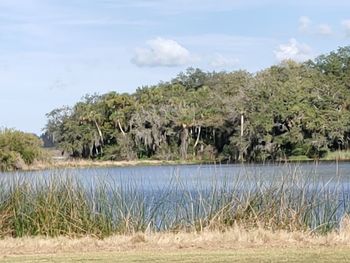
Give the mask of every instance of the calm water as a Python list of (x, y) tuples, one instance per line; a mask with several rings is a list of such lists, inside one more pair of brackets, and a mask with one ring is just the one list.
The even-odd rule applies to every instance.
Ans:
[[(31, 172), (0, 173), (0, 183), (4, 182), (6, 187), (13, 183), (16, 185), (20, 182), (26, 181), (31, 183), (35, 186), (48, 186), (47, 182), (60, 183), (63, 178), (72, 178), (85, 187), (92, 200), (96, 197), (96, 191), (101, 185), (109, 195), (114, 212), (118, 212), (120, 208), (115, 206), (127, 204), (121, 208), (132, 211), (137, 216), (140, 208), (144, 209), (146, 217), (152, 218), (152, 223), (159, 229), (165, 229), (178, 220), (192, 223), (199, 218), (205, 218), (210, 211), (218, 211), (221, 207), (221, 201), (233, 194), (244, 203), (245, 197), (255, 192), (258, 196), (263, 193), (277, 193), (278, 199), (282, 191), (286, 191), (286, 195), (292, 209), (300, 204), (299, 196), (301, 192), (312, 206), (308, 206), (308, 216), (313, 218), (309, 223), (312, 229), (324, 222), (332, 221), (339, 222), (343, 215), (350, 212), (350, 162), (344, 162), (337, 164), (333, 162), (325, 162), (317, 164), (312, 163), (273, 165), (269, 164), (263, 165), (242, 165), (238, 164), (230, 165), (183, 165), (89, 168), (51, 170)], [(116, 192), (120, 195), (120, 202), (112, 198)], [(162, 212), (153, 216), (154, 209)], [(59, 181), (51, 181), (58, 177)]]
[(340, 185), (350, 189), (350, 162), (323, 162), (325, 163), (277, 164), (255, 164), (207, 165), (176, 165), (154, 166), (120, 167), (94, 168), (65, 169), (28, 172), (22, 172), (0, 173), (0, 180), (10, 180), (15, 177), (34, 182), (42, 180), (49, 180), (52, 178), (65, 176), (76, 179), (88, 185), (94, 184), (100, 182), (117, 185), (127, 183), (143, 189), (162, 189), (176, 183), (188, 188), (207, 187), (219, 182), (248, 184), (271, 183), (289, 178), (296, 178), (299, 180), (308, 180), (321, 185)]

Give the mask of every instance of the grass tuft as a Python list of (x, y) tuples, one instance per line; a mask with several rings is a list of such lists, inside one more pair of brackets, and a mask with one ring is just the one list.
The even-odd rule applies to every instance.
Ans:
[[(46, 236), (51, 237), (63, 236), (74, 237), (89, 236), (103, 238), (117, 234), (148, 233), (161, 231), (182, 232), (202, 232), (208, 230), (224, 231), (238, 225), (247, 229), (265, 229), (271, 231), (296, 231), (325, 234), (338, 229), (349, 228), (349, 192), (335, 183), (328, 182), (320, 183), (307, 176), (301, 176), (292, 171), (290, 173), (270, 181), (262, 182), (248, 175), (238, 177), (234, 180), (222, 179), (214, 179), (210, 186), (189, 187), (175, 177), (166, 189), (148, 190), (132, 183), (120, 184), (113, 184), (101, 181), (90, 186), (83, 182), (68, 176), (48, 178), (33, 182), (18, 177), (0, 182), (0, 237)], [(134, 242), (144, 242), (140, 237)]]

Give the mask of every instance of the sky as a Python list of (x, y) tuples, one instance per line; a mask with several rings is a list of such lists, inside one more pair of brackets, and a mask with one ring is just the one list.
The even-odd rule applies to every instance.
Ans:
[(350, 37), (350, 1), (338, 0), (201, 0), (0, 0), (0, 128), (12, 128), (40, 134), (46, 123), (46, 114), (52, 110), (66, 105), (72, 106), (86, 94), (101, 94), (111, 91), (132, 93), (139, 87), (169, 80), (188, 67), (198, 67), (205, 71), (230, 71), (244, 69), (253, 73), (280, 62), (285, 59), (292, 59), (301, 62), (334, 50), (341, 46), (349, 45)]

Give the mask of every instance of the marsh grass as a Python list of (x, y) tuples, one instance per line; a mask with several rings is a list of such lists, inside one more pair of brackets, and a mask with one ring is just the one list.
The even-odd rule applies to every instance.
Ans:
[(338, 178), (320, 183), (316, 177), (304, 175), (296, 170), (289, 170), (286, 174), (277, 176), (271, 181), (247, 174), (241, 174), (234, 179), (214, 177), (209, 185), (202, 185), (200, 179), (196, 185), (190, 186), (175, 175), (164, 189), (146, 189), (134, 182), (114, 183), (98, 180), (88, 184), (69, 176), (54, 176), (31, 181), (26, 178), (14, 176), (13, 179), (0, 181), (0, 237), (48, 236), (52, 237), (63, 236), (73, 237), (90, 236), (103, 238), (117, 234), (129, 234), (143, 232), (201, 232), (209, 230), (224, 231), (237, 225), (249, 229), (265, 229), (271, 231), (299, 231), (324, 234), (338, 229), (342, 219), (349, 211), (349, 191), (343, 187)]
[(336, 151), (327, 153), (327, 155), (322, 159), (327, 160), (350, 160), (350, 151), (348, 150), (344, 150), (342, 151)]

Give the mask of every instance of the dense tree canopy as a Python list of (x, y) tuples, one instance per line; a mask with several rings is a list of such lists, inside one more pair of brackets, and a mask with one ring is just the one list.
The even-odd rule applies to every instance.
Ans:
[(139, 88), (134, 94), (120, 94), (113, 92), (101, 95), (88, 95), (72, 107), (62, 107), (47, 114), (46, 135), (53, 139), (57, 146), (74, 157), (110, 159), (114, 160), (139, 158), (174, 159), (226, 160), (233, 161), (242, 160), (251, 161), (274, 160), (296, 155), (304, 155), (317, 159), (329, 151), (348, 149), (350, 140), (350, 47), (345, 47), (302, 64), (291, 61), (285, 61), (254, 74), (242, 70), (231, 72), (204, 72), (199, 69), (190, 68), (170, 81), (153, 86)]

